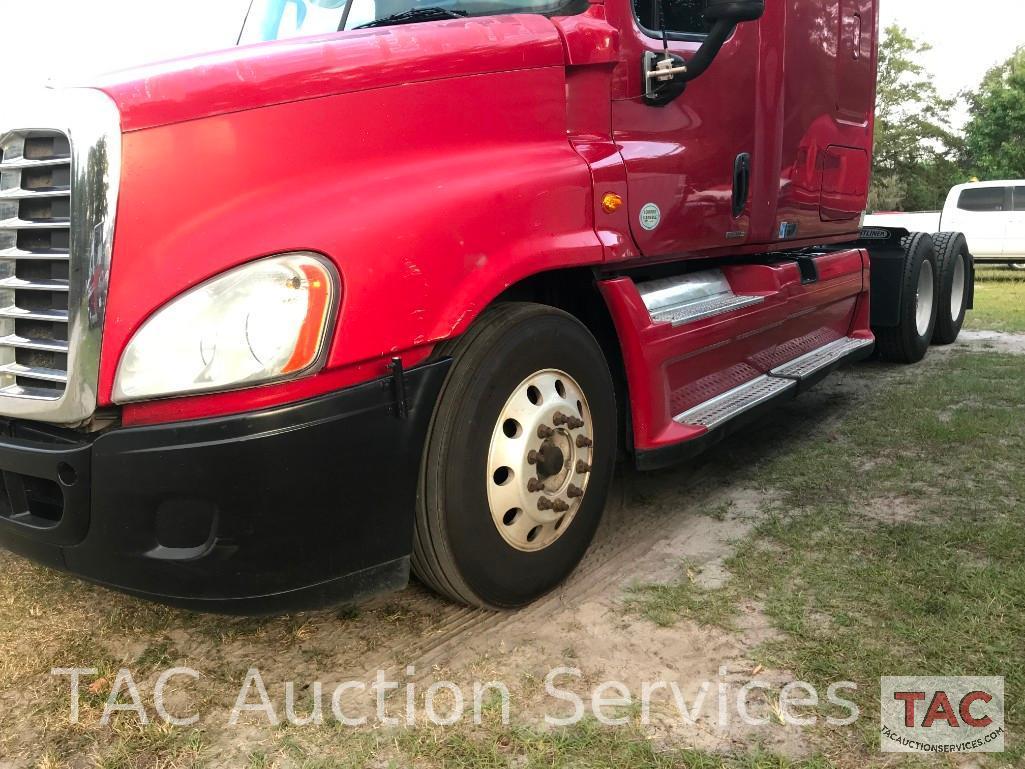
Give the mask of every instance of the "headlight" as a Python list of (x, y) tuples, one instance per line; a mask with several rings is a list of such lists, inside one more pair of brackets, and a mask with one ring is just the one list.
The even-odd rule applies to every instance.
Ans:
[(121, 359), (114, 386), (113, 399), (117, 402), (226, 389), (287, 378), (312, 370), (321, 360), (330, 321), (339, 297), (335, 270), (315, 255), (298, 253), (262, 259), (232, 270), (178, 296), (152, 315), (133, 336)]

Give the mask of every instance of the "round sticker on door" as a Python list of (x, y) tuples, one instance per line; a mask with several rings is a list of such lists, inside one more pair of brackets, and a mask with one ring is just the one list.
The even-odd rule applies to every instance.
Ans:
[(661, 218), (661, 212), (658, 206), (653, 203), (648, 203), (641, 208), (639, 218), (640, 224), (644, 230), (650, 231), (655, 229), (659, 225)]

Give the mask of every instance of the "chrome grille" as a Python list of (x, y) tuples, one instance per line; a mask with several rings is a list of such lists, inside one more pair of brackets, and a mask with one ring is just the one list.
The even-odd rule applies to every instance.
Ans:
[(0, 395), (53, 400), (61, 398), (67, 386), (69, 339), (69, 315), (68, 310), (71, 210), (71, 148), (68, 136), (57, 130), (18, 130), (5, 135), (0, 158)]
[(69, 425), (87, 424), (96, 409), (101, 341), (121, 167), (120, 115), (110, 97), (92, 89), (45, 90), (22, 98), (6, 93), (0, 128), (0, 417), (16, 417)]

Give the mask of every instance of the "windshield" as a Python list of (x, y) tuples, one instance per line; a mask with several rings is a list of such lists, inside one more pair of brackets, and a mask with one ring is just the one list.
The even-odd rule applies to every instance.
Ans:
[(454, 16), (479, 16), (514, 13), (531, 13), (552, 14), (557, 12), (572, 13), (577, 10), (567, 10), (572, 6), (586, 6), (586, 0), (419, 0), (308, 0), (253, 0), (239, 43), (250, 43), (321, 34), (350, 29), (418, 9), (440, 9)]

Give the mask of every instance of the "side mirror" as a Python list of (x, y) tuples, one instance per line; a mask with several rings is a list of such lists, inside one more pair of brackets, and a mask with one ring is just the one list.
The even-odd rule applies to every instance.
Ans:
[(673, 0), (661, 0), (662, 29), (664, 49), (663, 56), (649, 52), (645, 54), (643, 62), (645, 82), (645, 99), (654, 106), (663, 106), (682, 94), (688, 82), (702, 75), (708, 68), (739, 23), (758, 20), (764, 15), (765, 0), (706, 0), (705, 18), (713, 23), (713, 27), (699, 49), (688, 62), (668, 53), (668, 44), (664, 21)]
[(716, 22), (724, 20), (730, 22), (734, 25), (747, 21), (754, 21), (760, 19), (764, 13), (765, 0), (707, 0), (705, 17), (711, 21)]

